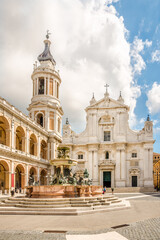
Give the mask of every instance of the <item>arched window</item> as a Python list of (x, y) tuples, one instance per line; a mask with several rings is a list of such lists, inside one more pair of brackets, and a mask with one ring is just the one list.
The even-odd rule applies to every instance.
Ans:
[(25, 133), (22, 127), (20, 126), (18, 126), (16, 130), (16, 149), (21, 151), (25, 151)]
[(108, 159), (109, 159), (109, 152), (107, 151), (105, 155), (105, 158)]
[(3, 127), (0, 126), (0, 144), (6, 145), (6, 133)]
[(38, 90), (38, 94), (44, 94), (44, 78), (39, 78)]
[(2, 190), (3, 194), (5, 190), (9, 189), (9, 168), (8, 164), (4, 161), (2, 161), (4, 160), (0, 161), (0, 190)]
[(10, 146), (10, 127), (8, 121), (5, 117), (1, 116), (0, 117), (0, 144), (1, 144), (5, 145)]
[(15, 188), (17, 189), (21, 189), (19, 190), (24, 189), (25, 181), (25, 176), (24, 171), (25, 173), (24, 167), (20, 164), (19, 163), (16, 167), (15, 172)]
[(47, 159), (47, 144), (43, 139), (41, 142), (41, 153), (40, 154), (42, 159)]
[(29, 172), (29, 185), (33, 185), (35, 181), (36, 183), (37, 180), (37, 176), (36, 169), (33, 167), (32, 166)]
[(36, 157), (37, 153), (37, 140), (35, 135), (33, 134), (31, 134), (30, 139), (30, 153), (31, 155), (35, 155)]
[(40, 185), (47, 185), (47, 171), (43, 169), (40, 174)]
[(37, 123), (43, 127), (44, 125), (44, 120), (43, 115), (44, 114), (41, 113), (37, 114)]

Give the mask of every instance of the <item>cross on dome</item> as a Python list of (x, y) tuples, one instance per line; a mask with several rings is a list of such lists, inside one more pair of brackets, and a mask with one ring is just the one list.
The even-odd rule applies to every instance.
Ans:
[(108, 98), (109, 95), (108, 90), (109, 85), (107, 83), (103, 86), (106, 88), (106, 92), (104, 94), (105, 98)]

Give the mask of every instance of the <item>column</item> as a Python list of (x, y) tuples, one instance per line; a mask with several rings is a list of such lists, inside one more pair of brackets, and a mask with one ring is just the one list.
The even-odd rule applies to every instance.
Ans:
[(49, 78), (47, 78), (48, 83), (47, 86), (48, 90), (47, 88), (47, 95), (49, 95)]
[(11, 165), (11, 190), (14, 190), (15, 186), (15, 176), (14, 167), (14, 163), (12, 160)]
[(152, 181), (153, 179), (153, 148), (150, 148), (149, 162), (149, 177)]
[(50, 147), (50, 143), (48, 141), (47, 146), (48, 144), (47, 153), (47, 159), (50, 160), (50, 151), (51, 151)]
[(114, 175), (115, 177), (115, 171), (113, 169), (111, 172), (111, 188), (114, 188), (115, 186), (115, 180)]
[(37, 171), (37, 180), (39, 183), (40, 185), (40, 170), (38, 166)]
[(54, 96), (57, 97), (57, 89), (56, 85), (57, 87), (57, 83), (54, 79), (54, 85), (53, 83), (54, 89), (53, 88), (54, 92)]
[(38, 94), (38, 78), (36, 79), (37, 85), (37, 96)]
[(120, 167), (121, 169), (120, 162), (120, 152), (119, 148), (116, 152), (116, 165), (115, 169), (116, 179), (116, 187), (119, 187), (120, 185), (120, 174), (121, 170)]
[(121, 179), (124, 180), (126, 179), (126, 172), (125, 159), (125, 151), (123, 150), (121, 150)]
[(30, 143), (29, 138), (29, 128), (27, 126), (27, 130), (26, 128), (27, 131), (26, 136), (26, 152), (28, 155), (30, 151), (28, 150), (30, 150), (29, 147)]
[(55, 159), (55, 143), (53, 142), (51, 142), (51, 159)]
[(144, 179), (145, 181), (148, 177), (148, 149), (144, 149)]
[(26, 175), (25, 183), (26, 181), (25, 185), (28, 186), (29, 177), (28, 168), (28, 163), (26, 166), (26, 172), (25, 177)]
[(46, 78), (44, 78), (44, 95), (46, 95)]
[(89, 153), (88, 166), (89, 178), (92, 179), (93, 178), (92, 173), (92, 151), (89, 150)]
[(45, 113), (45, 129), (48, 130), (49, 130), (49, 114), (48, 109)]
[(126, 169), (125, 154), (125, 150), (121, 150), (121, 178), (122, 182), (121, 183), (123, 187), (125, 187), (126, 179)]
[(57, 115), (54, 111), (54, 129), (56, 133), (58, 130), (58, 126), (57, 122), (58, 120)]
[(11, 147), (12, 149), (15, 148), (15, 145), (14, 136), (15, 138), (14, 133), (14, 120), (13, 118), (11, 125)]
[(98, 183), (98, 151), (94, 151), (94, 166), (93, 164), (94, 170), (94, 177), (93, 182), (94, 180), (96, 186)]
[(38, 135), (38, 141), (37, 154), (38, 158), (42, 157), (40, 155), (41, 148), (40, 145), (40, 135)]

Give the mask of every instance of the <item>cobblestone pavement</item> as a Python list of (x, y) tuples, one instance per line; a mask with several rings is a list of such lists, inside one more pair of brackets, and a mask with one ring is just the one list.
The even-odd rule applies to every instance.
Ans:
[(116, 232), (120, 233), (123, 236), (130, 240), (160, 240), (160, 218), (153, 218), (155, 219), (151, 219), (135, 223), (131, 224), (129, 225), (131, 226), (121, 228), (116, 230)]
[(88, 234), (97, 234), (115, 231), (129, 240), (160, 240), (160, 218), (152, 218), (154, 219), (149, 219), (144, 221), (136, 222), (138, 223), (133, 223), (126, 227), (123, 227), (115, 229), (110, 228), (101, 230), (100, 231), (86, 232), (76, 232), (58, 233), (45, 233), (41, 231), (8, 231), (10, 230), (4, 231), (0, 231), (0, 240), (52, 240), (66, 240), (66, 234), (73, 234), (73, 240), (74, 238), (74, 234)]

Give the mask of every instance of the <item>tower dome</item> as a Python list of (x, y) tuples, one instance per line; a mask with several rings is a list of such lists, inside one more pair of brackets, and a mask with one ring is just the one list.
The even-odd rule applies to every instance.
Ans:
[(49, 39), (49, 33), (47, 30), (46, 40), (44, 40), (45, 47), (44, 50), (38, 57), (39, 62), (44, 61), (48, 61), (48, 60), (52, 62), (54, 66), (55, 64), (56, 66), (56, 63), (50, 51), (50, 45), (51, 43)]

